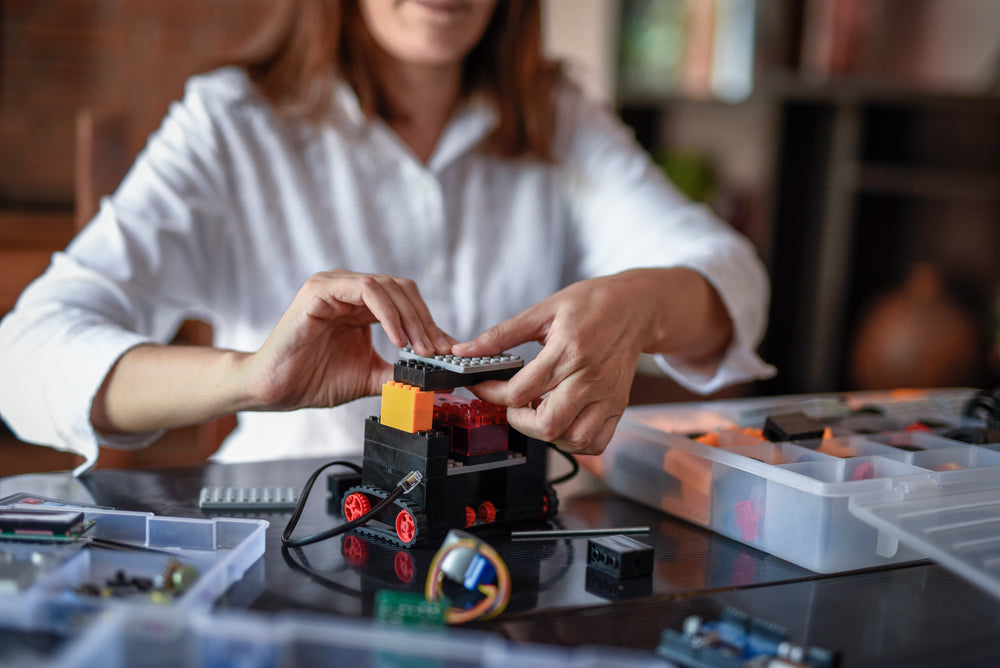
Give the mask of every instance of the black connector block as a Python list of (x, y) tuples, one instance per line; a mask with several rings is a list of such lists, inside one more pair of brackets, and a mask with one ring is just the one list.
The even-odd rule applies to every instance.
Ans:
[(353, 473), (330, 474), (327, 479), (327, 484), (329, 493), (328, 502), (328, 510), (339, 516), (342, 512), (342, 502), (346, 491), (351, 488), (362, 484), (362, 475), (359, 473)]
[(650, 595), (652, 591), (652, 577), (638, 577), (626, 579), (620, 579), (594, 568), (587, 568), (585, 576), (585, 590), (589, 593), (613, 601), (623, 600)]
[(461, 373), (428, 363), (408, 359), (395, 361), (394, 370), (394, 381), (418, 387), (422, 390), (429, 391), (437, 391), (467, 386), (490, 380), (509, 380), (520, 368), (497, 369), (471, 373)]
[(619, 579), (644, 577), (651, 575), (654, 562), (654, 552), (653, 548), (628, 536), (622, 535), (617, 535), (588, 539), (588, 567), (592, 567)]
[(822, 438), (825, 429), (824, 425), (799, 412), (767, 416), (763, 430), (763, 435), (768, 441), (775, 442), (797, 441)]

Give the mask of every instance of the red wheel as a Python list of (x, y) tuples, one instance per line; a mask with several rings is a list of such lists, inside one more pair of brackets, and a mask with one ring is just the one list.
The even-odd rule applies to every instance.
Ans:
[(371, 510), (371, 505), (369, 500), (365, 494), (361, 492), (354, 492), (345, 497), (343, 504), (343, 515), (348, 521), (352, 521), (362, 516)]
[(413, 559), (409, 553), (402, 551), (396, 553), (394, 560), (394, 566), (395, 572), (398, 578), (402, 583), (407, 584), (413, 580), (415, 571), (415, 567)]
[(361, 566), (368, 560), (368, 548), (364, 541), (353, 535), (346, 535), (343, 540), (342, 547), (343, 553), (348, 562), (355, 566)]
[(465, 506), (465, 528), (471, 527), (475, 523), (476, 519), (476, 512), (471, 506)]
[(491, 501), (486, 501), (481, 503), (478, 510), (478, 517), (480, 521), (486, 524), (492, 523), (496, 520), (497, 512), (496, 506)]
[(411, 543), (415, 537), (416, 533), (416, 523), (412, 514), (407, 510), (403, 509), (398, 514), (395, 521), (395, 526), (397, 535), (403, 543), (407, 545)]

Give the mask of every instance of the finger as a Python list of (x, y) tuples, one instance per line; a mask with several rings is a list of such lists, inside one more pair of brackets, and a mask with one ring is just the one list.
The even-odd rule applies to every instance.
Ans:
[[(430, 353), (433, 349), (419, 316), (418, 311), (411, 298), (413, 291), (404, 286), (408, 280), (382, 275), (358, 275), (352, 279), (360, 291), (359, 296), (361, 301), (372, 313), (381, 325), (391, 342), (398, 347), (403, 347), (409, 343), (421, 354)], [(417, 299), (422, 303), (418, 294)]]
[(415, 282), (408, 279), (397, 279), (400, 288), (404, 293), (413, 309), (426, 337), (431, 345), (429, 350), (423, 352), (416, 351), (421, 354), (444, 353), (449, 352), (457, 340), (440, 329), (434, 320), (427, 305), (420, 294)]
[(573, 406), (562, 402), (551, 395), (538, 403), (537, 407), (518, 407), (508, 408), (508, 423), (517, 430), (531, 437), (547, 442), (555, 442), (559, 440), (577, 417), (577, 412)]
[(384, 288), (398, 308), (404, 333), (408, 341), (416, 352), (421, 355), (430, 355), (451, 350), (452, 341), (434, 322), (427, 306), (420, 295), (415, 283), (410, 279), (387, 276), (378, 276), (384, 283)]
[(486, 381), (467, 387), (476, 397), (489, 403), (501, 406), (508, 406), (507, 397), (507, 391), (508, 381)]
[(578, 371), (573, 365), (570, 357), (550, 342), (540, 352), (535, 358), (516, 373), (509, 381), (505, 391), (506, 405), (518, 407), (527, 405), (531, 402), (554, 390)]
[(498, 354), (508, 349), (529, 341), (540, 341), (544, 338), (545, 328), (550, 320), (543, 309), (538, 309), (537, 305), (505, 321), (486, 330), (471, 341), (455, 344), (452, 348), (452, 354), (466, 357)]
[(585, 413), (580, 416), (567, 431), (563, 438), (558, 439), (553, 443), (560, 449), (575, 454), (599, 455), (603, 452), (613, 435), (620, 419), (620, 414), (607, 415), (603, 409), (595, 405), (589, 415)]
[(401, 314), (397, 304), (378, 277), (367, 275), (355, 277), (350, 281), (349, 292), (353, 303), (366, 307), (380, 324), (390, 341), (398, 347), (404, 347), (408, 341)]

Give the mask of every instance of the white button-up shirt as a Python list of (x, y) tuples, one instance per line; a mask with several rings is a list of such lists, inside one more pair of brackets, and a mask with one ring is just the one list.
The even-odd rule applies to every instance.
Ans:
[[(280, 116), (256, 92), (241, 70), (228, 68), (192, 79), (115, 194), (103, 201), (99, 214), (21, 297), (14, 311), (0, 323), (0, 415), (22, 439), (82, 453), (92, 466), (100, 444), (139, 448), (157, 434), (111, 437), (95, 433), (88, 419), (93, 398), (113, 364), (127, 349), (146, 341), (168, 341), (181, 319), (198, 316), (214, 325), (215, 346), (246, 351), (257, 350), (310, 274), (336, 268), (414, 278), (438, 325), (461, 340), (469, 339), (575, 281), (638, 267), (686, 266), (703, 273), (721, 295), (736, 329), (721, 363), (709, 369), (687, 368), (678, 360), (658, 358), (665, 371), (687, 387), (704, 392), (773, 373), (754, 353), (764, 331), (768, 293), (767, 276), (751, 245), (703, 207), (687, 202), (663, 177), (614, 116), (567, 85), (560, 93), (555, 163), (498, 159), (475, 149), (495, 124), (494, 111), (473, 99), (453, 116), (427, 164), (422, 164), (382, 121), (365, 119), (350, 88), (338, 89), (336, 123), (310, 124)], [(364, 417), (378, 412), (378, 398), (366, 398), (337, 408), (239, 415), (239, 426), (214, 457), (226, 461), (355, 453), (361, 451)], [(373, 333), (377, 350), (390, 362), (397, 354), (377, 326)], [(529, 346), (516, 351), (529, 358), (537, 351)]]

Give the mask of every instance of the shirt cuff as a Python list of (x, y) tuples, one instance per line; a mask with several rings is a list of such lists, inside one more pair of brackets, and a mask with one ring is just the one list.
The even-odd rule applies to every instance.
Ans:
[(98, 433), (93, 427), (90, 418), (94, 398), (113, 367), (124, 353), (136, 346), (151, 341), (147, 337), (112, 326), (90, 326), (79, 330), (72, 336), (72, 344), (64, 347), (47, 361), (51, 368), (44, 371), (44, 377), (54, 379), (46, 389), (45, 397), (46, 409), (59, 441), (67, 449), (82, 455), (87, 460), (73, 471), (77, 476), (93, 468), (97, 461), (100, 445), (123, 449), (134, 449), (145, 447), (161, 435), (163, 431), (110, 435)]
[(730, 385), (769, 378), (776, 374), (776, 368), (765, 363), (753, 352), (734, 340), (721, 359), (717, 358), (701, 364), (694, 364), (677, 356), (658, 354), (652, 356), (655, 362), (670, 377), (688, 390), (701, 394), (710, 394)]

